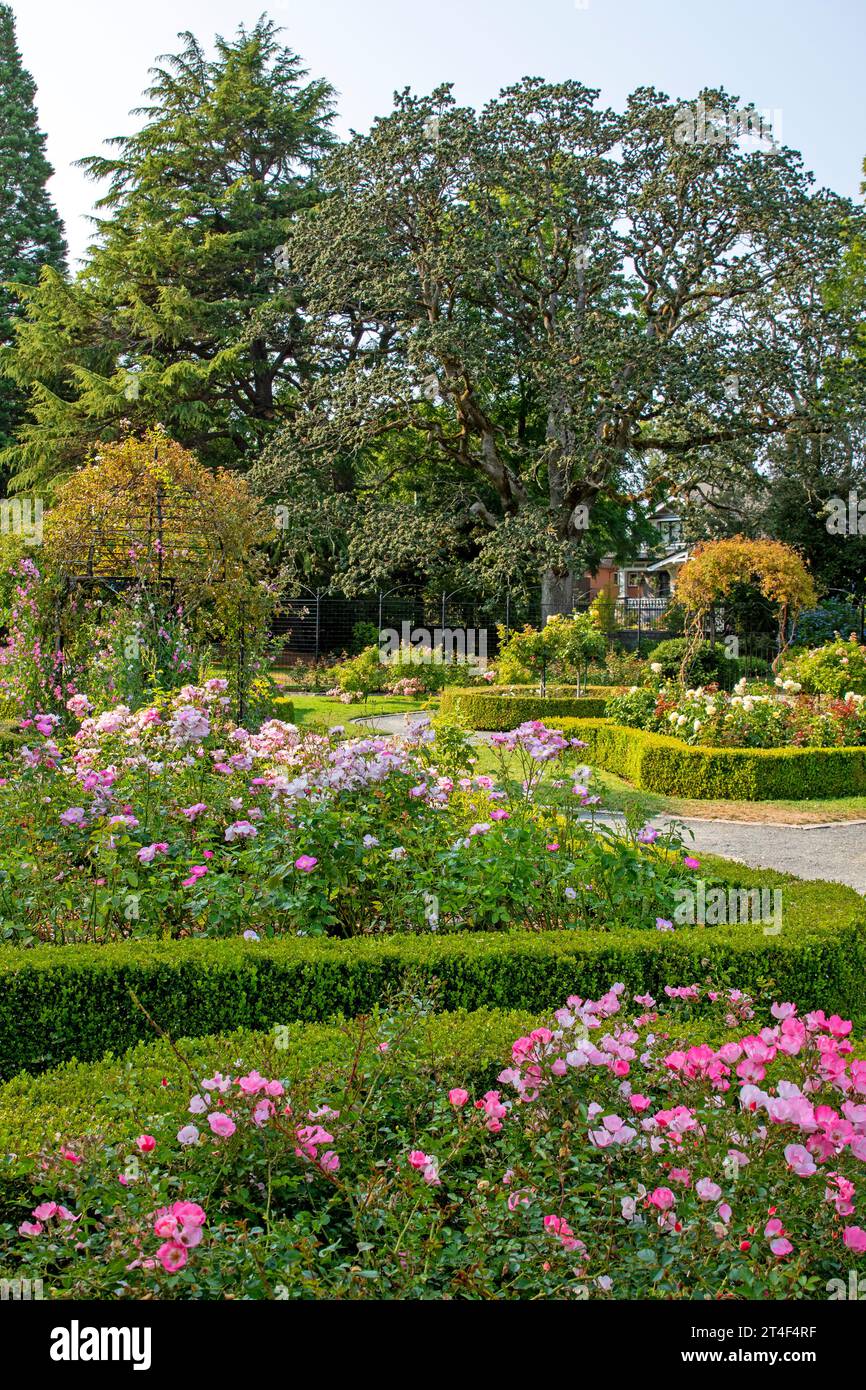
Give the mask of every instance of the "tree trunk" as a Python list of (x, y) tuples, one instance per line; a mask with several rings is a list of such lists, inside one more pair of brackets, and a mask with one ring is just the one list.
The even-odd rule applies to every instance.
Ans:
[(562, 572), (547, 569), (542, 574), (541, 617), (542, 627), (549, 617), (556, 614), (570, 615), (574, 611), (575, 603), (579, 593), (578, 587), (579, 577), (568, 571)]

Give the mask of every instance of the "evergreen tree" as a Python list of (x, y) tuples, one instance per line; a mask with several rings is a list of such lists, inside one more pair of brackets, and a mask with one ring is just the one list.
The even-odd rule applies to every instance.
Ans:
[[(44, 265), (62, 268), (66, 252), (62, 225), (45, 187), (53, 172), (45, 154), (45, 138), (39, 127), (35, 103), (36, 87), (31, 75), (24, 69), (16, 41), (13, 11), (7, 4), (0, 4), (0, 345), (7, 347), (13, 338), (13, 321), (18, 310), (16, 297), (9, 283), (35, 284)], [(23, 417), (24, 400), (21, 392), (7, 376), (0, 374), (0, 448), (10, 443)]]
[(275, 25), (264, 18), (229, 41), (218, 37), (212, 60), (192, 34), (184, 33), (182, 52), (159, 59), (137, 134), (112, 139), (110, 155), (82, 160), (93, 178), (109, 180), (89, 261), (72, 282), (48, 271), (28, 298), (12, 367), (20, 384), (29, 387), (33, 421), (7, 456), (18, 487), (33, 485), (37, 478), (61, 473), (87, 456), (95, 442), (160, 423), (208, 464), (242, 467), (255, 456), (305, 373), (300, 294), (281, 251), (293, 219), (316, 198), (313, 172), (319, 154), (331, 144), (332, 88), (322, 79), (308, 82), (300, 58), (280, 43)]

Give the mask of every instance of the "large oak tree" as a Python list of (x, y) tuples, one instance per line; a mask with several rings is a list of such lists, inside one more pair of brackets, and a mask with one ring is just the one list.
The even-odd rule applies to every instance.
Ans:
[[(568, 611), (581, 569), (605, 548), (632, 499), (690, 491), (702, 480), (734, 479), (761, 465), (769, 441), (821, 429), (821, 366), (807, 344), (837, 345), (851, 329), (845, 313), (822, 297), (821, 286), (840, 261), (840, 226), (856, 209), (830, 192), (816, 191), (797, 154), (778, 145), (737, 140), (711, 125), (705, 140), (685, 142), (682, 106), (651, 89), (637, 90), (620, 113), (599, 107), (598, 93), (579, 84), (525, 79), (478, 112), (457, 106), (447, 86), (426, 97), (398, 94), (393, 112), (334, 152), (323, 171), (324, 201), (297, 220), (288, 241), (292, 272), (305, 287), (305, 327), (311, 366), (293, 416), (268, 447), (253, 477), (268, 496), (285, 502), (301, 536), (335, 546), (347, 530), (351, 571), (382, 579), (381, 538), (390, 514), (394, 550), (405, 566), (416, 536), (416, 565), (423, 570), (434, 518), (472, 537), (478, 571), (498, 583), (518, 564), (541, 576), (546, 611)], [(735, 112), (736, 100), (722, 92), (704, 92), (705, 108)]]

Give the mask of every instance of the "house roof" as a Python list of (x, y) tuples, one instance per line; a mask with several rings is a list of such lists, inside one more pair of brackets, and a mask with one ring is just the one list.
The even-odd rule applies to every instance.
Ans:
[(689, 553), (687, 549), (683, 549), (666, 556), (650, 564), (645, 567), (645, 572), (650, 573), (662, 570), (672, 565), (679, 566), (685, 564), (689, 557)]

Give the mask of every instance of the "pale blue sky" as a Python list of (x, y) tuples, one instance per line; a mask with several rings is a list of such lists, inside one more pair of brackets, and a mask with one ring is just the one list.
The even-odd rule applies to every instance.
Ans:
[(233, 33), (239, 22), (253, 23), (264, 7), (285, 28), (285, 40), (302, 55), (313, 74), (326, 76), (339, 91), (340, 133), (367, 128), (373, 117), (389, 109), (393, 90), (407, 86), (421, 92), (452, 80), (459, 101), (477, 105), (526, 73), (552, 79), (575, 78), (600, 89), (604, 103), (619, 106), (634, 87), (652, 85), (678, 98), (691, 98), (701, 87), (719, 85), (775, 116), (776, 135), (801, 152), (820, 183), (857, 197), (866, 142), (864, 75), (866, 55), (866, 0), (651, 0), (406, 0), (275, 0), (267, 7), (254, 0), (36, 0), (11, 0), (25, 61), (38, 83), (40, 115), (56, 174), (52, 186), (74, 256), (83, 254), (94, 189), (71, 165), (81, 155), (99, 152), (101, 138), (135, 128), (127, 112), (138, 103), (149, 66), (158, 53), (176, 49), (176, 32), (188, 28), (208, 43), (215, 32)]

